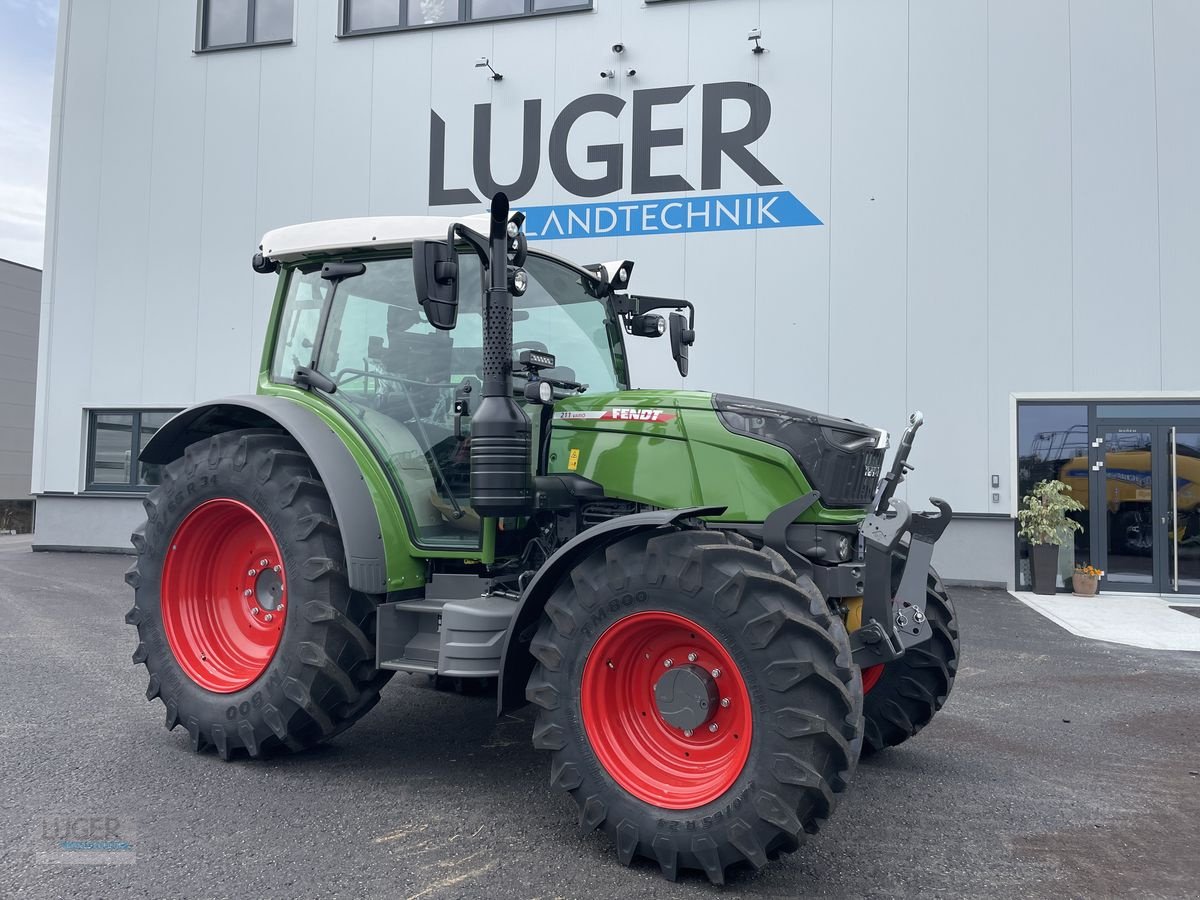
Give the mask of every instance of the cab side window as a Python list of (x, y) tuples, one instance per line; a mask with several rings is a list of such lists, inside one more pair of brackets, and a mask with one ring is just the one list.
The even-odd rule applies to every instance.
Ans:
[(284, 308), (280, 323), (270, 375), (274, 381), (291, 381), (297, 368), (311, 365), (314, 357), (315, 345), (322, 307), (328, 286), (320, 277), (319, 270), (307, 274), (295, 269), (290, 275)]

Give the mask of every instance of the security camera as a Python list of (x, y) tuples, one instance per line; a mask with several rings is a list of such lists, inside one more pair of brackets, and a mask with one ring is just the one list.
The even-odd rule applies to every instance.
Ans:
[(615, 78), (615, 74), (614, 70), (609, 69), (607, 70), (602, 70), (600, 73), (600, 77), (603, 79)]
[(621, 42), (617, 42), (612, 45), (612, 50), (615, 54), (619, 54), (623, 53), (625, 49), (625, 45)]
[(754, 28), (749, 31), (747, 39), (750, 41), (754, 41), (761, 40), (762, 36), (761, 28)]

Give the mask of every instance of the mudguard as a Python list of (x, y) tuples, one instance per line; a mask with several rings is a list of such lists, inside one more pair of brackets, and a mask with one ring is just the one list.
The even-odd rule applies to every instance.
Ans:
[(634, 533), (672, 525), (682, 519), (721, 515), (725, 507), (695, 507), (683, 509), (657, 510), (618, 517), (589, 528), (561, 546), (537, 572), (523, 591), (513, 623), (506, 636), (501, 655), (497, 715), (526, 704), (525, 688), (534, 663), (529, 647), (550, 595), (571, 569), (576, 561)]
[(278, 428), (290, 434), (309, 456), (330, 496), (345, 548), (350, 588), (367, 593), (378, 594), (387, 593), (387, 572), (385, 550), (379, 521), (372, 498), (355, 460), (341, 439), (314, 413), (303, 406), (286, 398), (256, 395), (238, 395), (200, 404), (179, 413), (160, 428), (141, 453), (139, 459), (146, 463), (166, 464), (181, 456), (188, 445), (227, 431), (248, 428)]

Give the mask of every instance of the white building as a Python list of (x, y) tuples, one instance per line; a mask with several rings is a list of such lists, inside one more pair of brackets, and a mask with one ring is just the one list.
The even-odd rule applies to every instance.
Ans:
[[(1200, 253), (1199, 4), (1186, 0), (514, 0), (63, 0), (60, 22), (33, 482), (40, 503), (36, 545), (122, 548), (140, 515), (137, 446), (170, 409), (253, 388), (274, 283), (251, 272), (249, 257), (268, 228), (343, 215), (476, 213), (496, 182), (507, 186), (554, 251), (582, 262), (634, 258), (638, 290), (691, 298), (700, 313), (689, 384), (832, 412), (898, 431), (912, 408), (925, 411), (908, 498), (945, 497), (959, 514), (936, 558), (948, 578), (1010, 584), (1019, 571), (1012, 518), (1020, 491), (1046, 472), (1089, 483), (1091, 516), (1076, 555), (1110, 569), (1112, 587), (1200, 584), (1190, 483), (1169, 447), (1200, 449)], [(634, 345), (635, 385), (680, 385), (662, 344)], [(1178, 511), (1178, 532), (1161, 524)]]

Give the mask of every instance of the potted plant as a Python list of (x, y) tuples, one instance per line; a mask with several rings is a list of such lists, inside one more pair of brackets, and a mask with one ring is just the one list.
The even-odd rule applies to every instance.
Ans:
[(1083, 596), (1094, 596), (1098, 593), (1099, 579), (1103, 575), (1103, 571), (1089, 564), (1075, 567), (1072, 577), (1072, 584), (1074, 593)]
[(1020, 525), (1018, 532), (1019, 537), (1029, 542), (1032, 567), (1034, 593), (1050, 595), (1055, 594), (1058, 568), (1059, 545), (1072, 537), (1073, 532), (1081, 529), (1080, 524), (1067, 516), (1068, 512), (1078, 511), (1085, 508), (1070, 496), (1070, 487), (1059, 480), (1052, 479), (1039, 482), (1023, 500), (1022, 507), (1017, 514)]

